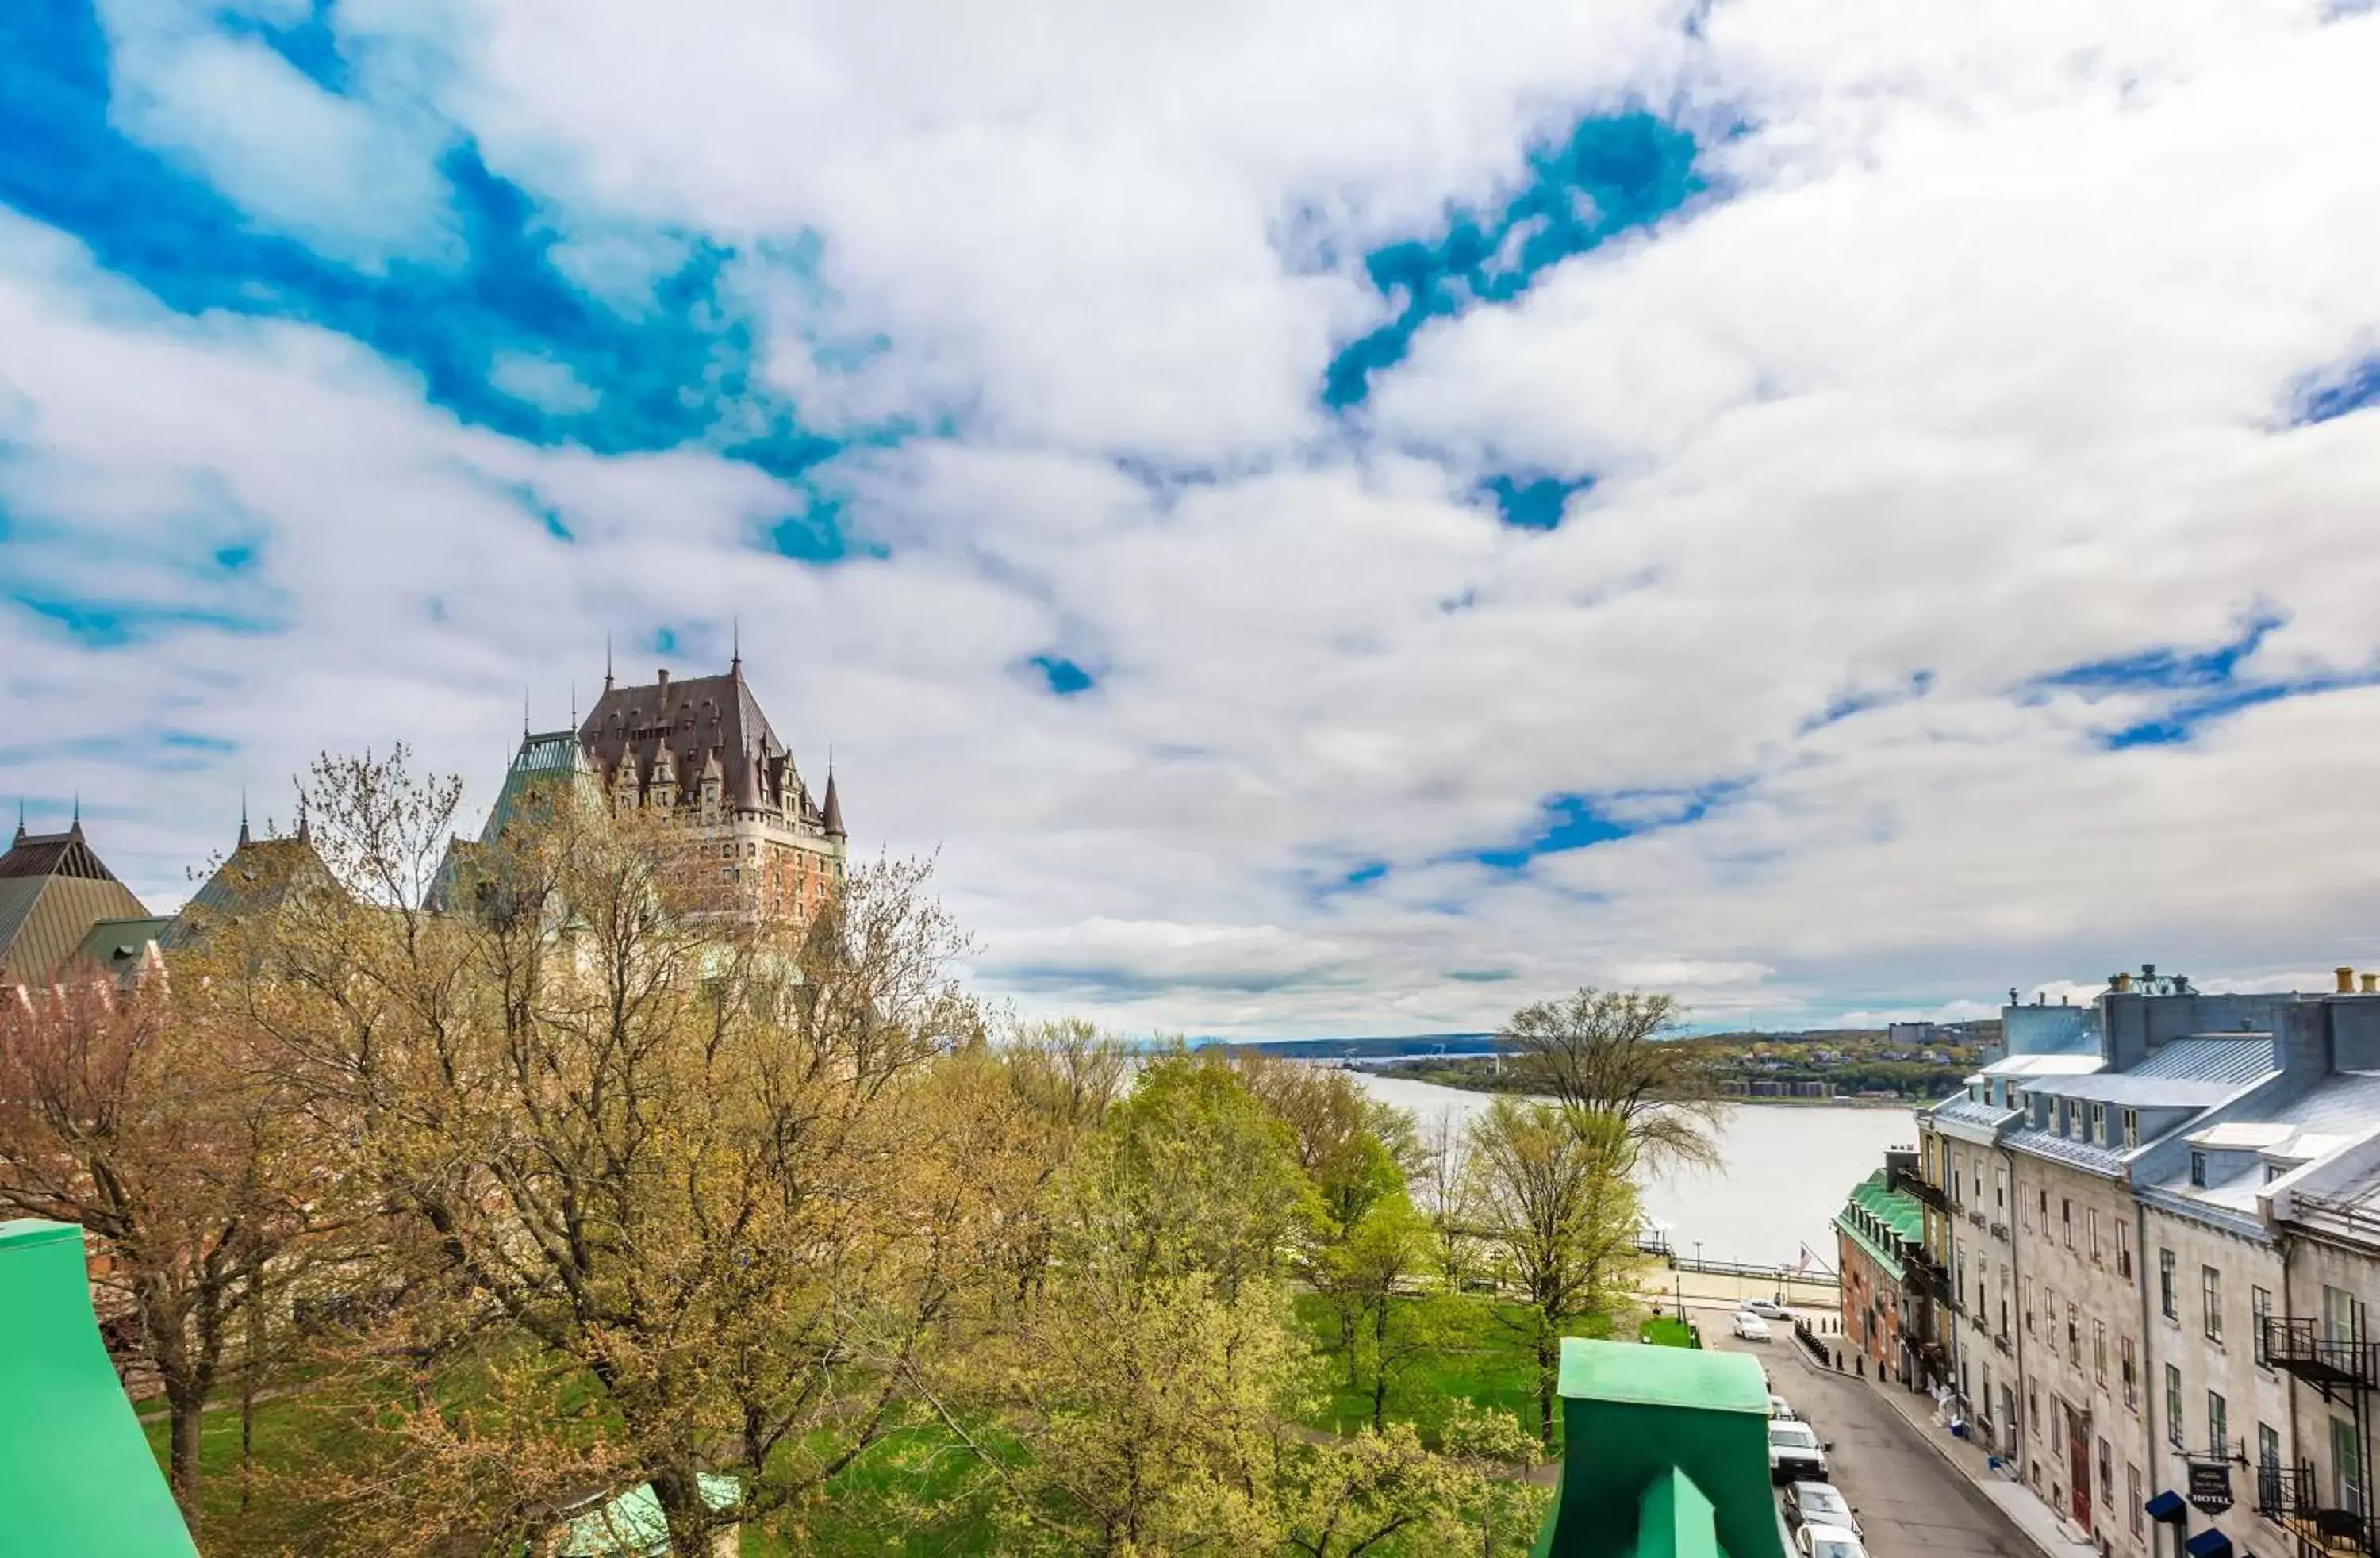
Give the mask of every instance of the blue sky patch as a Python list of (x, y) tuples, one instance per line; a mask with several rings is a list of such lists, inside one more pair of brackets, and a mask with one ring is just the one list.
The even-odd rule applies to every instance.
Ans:
[(18, 590), (0, 598), (41, 621), (53, 631), (79, 647), (91, 650), (115, 650), (148, 643), (175, 631), (193, 628), (239, 635), (263, 634), (276, 630), (281, 624), (267, 616), (227, 611), (87, 598)]
[(2341, 369), (2309, 379), (2298, 387), (2292, 421), (2299, 426), (2322, 423), (2380, 404), (2380, 356), (2349, 363)]
[(1393, 319), (1342, 348), (1328, 367), (1322, 395), (1326, 406), (1343, 410), (1367, 399), (1374, 375), (1402, 361), (1416, 333), (1431, 320), (1457, 314), (1477, 304), (1507, 302), (1524, 295), (1541, 273), (1623, 232), (1646, 226), (1677, 211), (1705, 187), (1694, 169), (1698, 146), (1691, 134), (1647, 112), (1585, 118), (1562, 145), (1538, 149), (1528, 157), (1526, 185), (1496, 211), (1451, 210), (1442, 237), (1394, 243), (1372, 251), (1365, 264), (1373, 288), (1396, 310)]
[(1028, 663), (1038, 672), (1048, 691), (1061, 698), (1072, 697), (1091, 690), (1097, 684), (1097, 676), (1071, 659), (1052, 654), (1042, 654), (1032, 657)]
[(1503, 523), (1516, 529), (1552, 530), (1560, 525), (1568, 499), (1593, 487), (1596, 479), (1592, 475), (1572, 479), (1499, 473), (1486, 478), (1479, 485), (1480, 493), (1494, 500)]
[(1514, 845), (1473, 852), (1472, 858), (1493, 869), (1509, 871), (1520, 870), (1538, 858), (1622, 839), (1637, 830), (1632, 826), (1599, 814), (1595, 797), (1577, 795), (1557, 795), (1542, 802), (1538, 827)]
[(2037, 687), (2119, 692), (2189, 688), (2220, 685), (2230, 680), (2240, 663), (2253, 654), (2271, 632), (2286, 623), (2286, 615), (2260, 608), (2244, 617), (2235, 637), (2203, 651), (2164, 645), (2123, 656), (2082, 663), (2037, 679)]

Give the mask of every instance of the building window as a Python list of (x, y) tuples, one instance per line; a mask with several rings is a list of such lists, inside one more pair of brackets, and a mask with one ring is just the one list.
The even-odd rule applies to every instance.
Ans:
[(2142, 1474), (2138, 1466), (2128, 1464), (2126, 1469), (2126, 1502), (2129, 1512), (2129, 1528), (2131, 1535), (2137, 1538), (2143, 1534), (2143, 1521), (2144, 1504)]
[(2134, 1340), (2129, 1336), (2121, 1337), (2119, 1345), (2121, 1381), (2124, 1404), (2127, 1409), (2137, 1409), (2137, 1366)]
[(2097, 1474), (2098, 1488), (2101, 1503), (2112, 1508), (2114, 1495), (2111, 1448), (2105, 1437), (2098, 1440)]
[(2003, 1166), (1996, 1166), (1994, 1179), (1995, 1209), (2003, 1212), (2007, 1203), (2008, 1179), (2007, 1169)]
[(2161, 1248), (2159, 1252), (2159, 1277), (2160, 1308), (2164, 1317), (2170, 1320), (2178, 1320), (2178, 1297), (2176, 1290), (2176, 1254), (2169, 1248)]
[(2094, 1265), (2103, 1263), (2099, 1212), (2095, 1207), (2087, 1211), (2087, 1227), (2089, 1257)]
[(2228, 1405), (2224, 1396), (2219, 1393), (2210, 1390), (2207, 1394), (2207, 1406), (2209, 1428), (2209, 1452), (2221, 1456), (2228, 1442)]
[(2280, 1503), (2279, 1490), (2281, 1461), (2279, 1434), (2270, 1424), (2259, 1422), (2257, 1431), (2258, 1506), (2260, 1510), (2271, 1509)]
[(2138, 1111), (2128, 1109), (2122, 1113), (2123, 1144), (2128, 1150), (2138, 1146)]
[(2204, 1152), (2194, 1150), (2190, 1155), (2190, 1184), (2195, 1187), (2204, 1187), (2207, 1183), (2207, 1160)]
[(2079, 1314), (2075, 1305), (2068, 1303), (2066, 1313), (2066, 1330), (2067, 1350), (2070, 1364), (2079, 1369), (2081, 1357)]
[(2208, 1340), (2220, 1343), (2223, 1337), (2219, 1270), (2211, 1266), (2202, 1266), (2203, 1333)]
[(2075, 1248), (2071, 1198), (2061, 1198), (2061, 1223), (2063, 1246), (2070, 1251)]
[(2095, 1103), (2092, 1107), (2092, 1125), (2093, 1139), (2095, 1144), (2105, 1147), (2107, 1143), (2106, 1105)]
[(2336, 1507), (2362, 1516), (2366, 1511), (2368, 1491), (2362, 1479), (2361, 1444), (2355, 1423), (2350, 1418), (2333, 1418), (2330, 1431)]
[(2103, 1391), (2107, 1384), (2107, 1334), (2105, 1321), (2095, 1318), (2093, 1345), (2095, 1377)]
[(2129, 1225), (2119, 1218), (2115, 1223), (2117, 1263), (2118, 1275), (2128, 1280), (2132, 1276), (2132, 1266)]
[(2164, 1369), (2167, 1429), (2167, 1436), (2170, 1444), (2178, 1449), (2184, 1446), (2186, 1439), (2180, 1374), (2177, 1366), (2168, 1363)]
[(2036, 1388), (2029, 1384), (2027, 1394), (2027, 1411), (2029, 1430), (2033, 1437), (2039, 1438), (2041, 1433), (2041, 1417)]
[(2325, 1339), (2331, 1342), (2352, 1344), (2362, 1340), (2363, 1330), (2362, 1306), (2352, 1291), (2325, 1284), (2323, 1297)]
[(2265, 1321), (2271, 1311), (2271, 1292), (2259, 1285), (2252, 1289), (2252, 1348), (2254, 1363), (2260, 1367), (2269, 1367), (2265, 1337)]
[(2030, 1334), (2035, 1332), (2034, 1295), (2034, 1279), (2023, 1278), (2021, 1285), (2022, 1325), (2026, 1333)]

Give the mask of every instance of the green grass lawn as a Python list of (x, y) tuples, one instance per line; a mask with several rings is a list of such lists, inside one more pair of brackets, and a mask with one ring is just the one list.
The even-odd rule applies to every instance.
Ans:
[[(1435, 1345), (1391, 1371), (1385, 1415), (1390, 1420), (1414, 1422), (1428, 1441), (1455, 1402), (1467, 1401), (1484, 1409), (1512, 1413), (1532, 1430), (1537, 1422), (1536, 1367), (1531, 1332), (1524, 1324), (1526, 1310), (1480, 1298), (1439, 1300), (1439, 1325)], [(1298, 1311), (1328, 1364), (1332, 1390), (1327, 1401), (1305, 1419), (1309, 1426), (1347, 1433), (1369, 1424), (1373, 1411), (1369, 1373), (1354, 1386), (1348, 1385), (1346, 1357), (1339, 1351), (1336, 1321), (1325, 1297), (1305, 1293), (1297, 1298)], [(1609, 1337), (1612, 1328), (1609, 1316), (1589, 1316), (1565, 1326), (1565, 1335)], [(1560, 1444), (1561, 1424), (1559, 1409), (1555, 1419), (1556, 1451)], [(1399, 1304), (1410, 1305), (1426, 1301), (1402, 1298)]]
[(1677, 1318), (1657, 1316), (1642, 1321), (1639, 1328), (1639, 1340), (1654, 1345), (1679, 1347), (1693, 1347), (1695, 1344), (1688, 1325)]

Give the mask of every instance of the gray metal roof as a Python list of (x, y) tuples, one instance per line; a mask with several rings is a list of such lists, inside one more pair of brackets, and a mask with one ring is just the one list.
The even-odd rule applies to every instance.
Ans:
[(2050, 1133), (2025, 1128), (2009, 1132), (2003, 1139), (2009, 1149), (2114, 1176), (2121, 1175), (2125, 1155), (2122, 1151)]
[(2107, 1073), (2078, 1077), (2047, 1079), (2028, 1084), (2025, 1092), (2143, 1109), (2204, 1109), (2228, 1098), (2263, 1073), (2240, 1080), (2201, 1080), (2142, 1075), (2136, 1073)]
[(2193, 1037), (2174, 1041), (2161, 1046), (2145, 1060), (2131, 1068), (2126, 1075), (2232, 1083), (2250, 1081), (2277, 1068), (2273, 1038), (2269, 1035)]
[(1934, 1106), (1929, 1112), (1937, 1121), (1952, 1121), (1995, 1128), (2013, 1116), (2016, 1112), (1959, 1095)]

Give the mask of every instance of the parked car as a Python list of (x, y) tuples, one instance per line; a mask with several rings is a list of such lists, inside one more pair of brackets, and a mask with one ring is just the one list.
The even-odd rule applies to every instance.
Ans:
[(1773, 1482), (1781, 1485), (1803, 1481), (1825, 1482), (1829, 1480), (1828, 1445), (1821, 1442), (1809, 1424), (1798, 1421), (1772, 1421), (1768, 1427), (1768, 1455)]
[(1845, 1529), (1856, 1536), (1864, 1536), (1864, 1528), (1840, 1491), (1828, 1482), (1803, 1481), (1791, 1484), (1784, 1498), (1783, 1515), (1789, 1528), (1798, 1528), (1805, 1525)]
[(1739, 1310), (1755, 1315), (1767, 1320), (1779, 1320), (1790, 1321), (1794, 1318), (1793, 1311), (1787, 1306), (1771, 1300), (1756, 1298), (1745, 1298), (1738, 1305)]
[(1747, 1312), (1739, 1311), (1733, 1316), (1732, 1333), (1738, 1339), (1765, 1343), (1771, 1341), (1771, 1333), (1765, 1321)]
[(1796, 1529), (1794, 1536), (1795, 1550), (1801, 1558), (1868, 1558), (1867, 1551), (1857, 1535), (1842, 1528), (1820, 1526), (1804, 1526)]
[(1771, 1393), (1768, 1396), (1770, 1418), (1777, 1420), (1798, 1420), (1798, 1415), (1783, 1396)]

